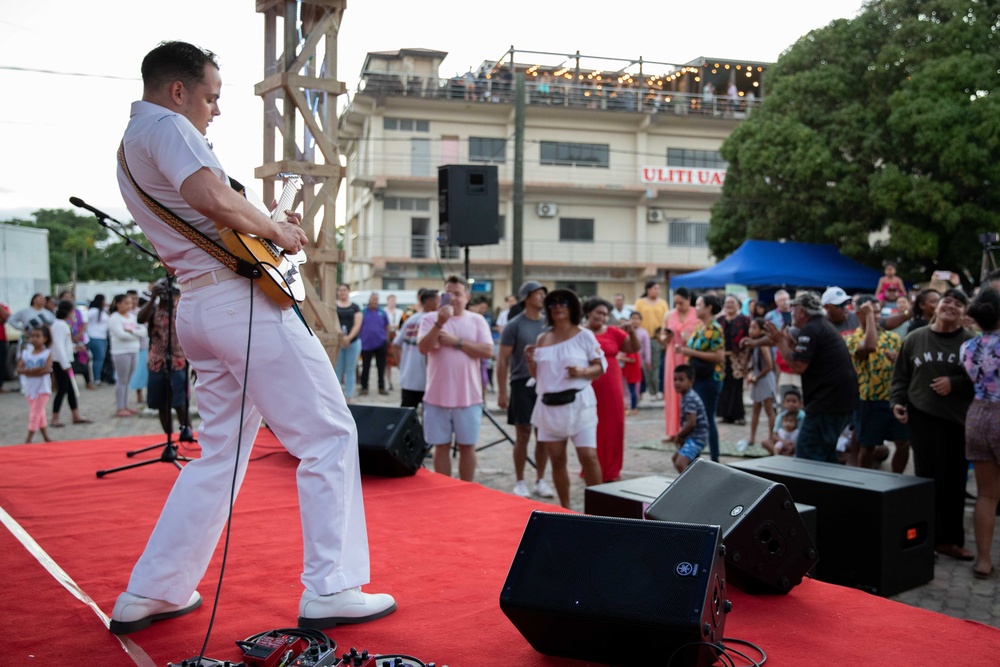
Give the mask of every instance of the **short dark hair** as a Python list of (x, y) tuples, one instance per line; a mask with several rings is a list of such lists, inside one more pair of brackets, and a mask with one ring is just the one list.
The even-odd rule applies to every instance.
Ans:
[(550, 310), (550, 305), (556, 301), (562, 299), (567, 301), (571, 324), (576, 325), (580, 325), (582, 318), (582, 309), (578, 295), (574, 291), (567, 289), (557, 289), (546, 294), (544, 301), (546, 320), (547, 326), (553, 326)]
[(419, 300), (422, 304), (427, 302), (437, 297), (438, 295), (438, 290), (429, 288), (421, 288), (419, 296)]
[(467, 294), (469, 290), (467, 281), (463, 278), (457, 275), (450, 275), (445, 281), (445, 285), (454, 284), (462, 286), (464, 290)]
[(703, 294), (701, 297), (705, 306), (708, 307), (713, 315), (717, 315), (722, 309), (722, 304), (718, 296), (711, 294)]
[(877, 302), (877, 298), (872, 294), (860, 294), (856, 299), (855, 306), (859, 309), (864, 303), (873, 302)]
[(582, 307), (584, 315), (587, 315), (597, 307), (603, 305), (610, 312), (613, 308), (612, 304), (600, 297), (592, 297), (583, 303)]
[(687, 288), (683, 287), (679, 287), (674, 290), (674, 297), (679, 296), (687, 301), (691, 301), (691, 296), (690, 292)]
[(967, 294), (960, 288), (950, 288), (941, 295), (942, 300), (946, 298), (952, 298), (960, 302), (965, 306), (967, 306), (969, 302)]
[(680, 374), (686, 376), (688, 379), (693, 381), (695, 377), (695, 373), (693, 367), (687, 364), (681, 364), (676, 366), (673, 371), (675, 375)]
[(58, 303), (55, 315), (56, 319), (66, 319), (74, 310), (74, 305), (72, 301), (66, 300), (62, 300)]
[(786, 390), (782, 392), (782, 401), (790, 394), (794, 395), (802, 402), (802, 394), (800, 390), (796, 387), (791, 387), (786, 389)]
[(52, 343), (52, 337), (50, 328), (44, 324), (39, 324), (41, 325), (36, 325), (31, 328), (31, 331), (39, 330), (44, 335), (45, 339), (45, 346), (50, 347)]
[(967, 310), (969, 316), (972, 317), (983, 331), (991, 331), (997, 328), (998, 322), (1000, 319), (1000, 292), (991, 287), (987, 286), (980, 290), (980, 291)]
[(218, 69), (217, 55), (212, 52), (188, 43), (179, 41), (162, 42), (144, 57), (141, 67), (141, 72), (144, 88), (148, 90), (154, 90), (178, 80), (189, 88), (204, 81), (205, 66), (210, 64)]

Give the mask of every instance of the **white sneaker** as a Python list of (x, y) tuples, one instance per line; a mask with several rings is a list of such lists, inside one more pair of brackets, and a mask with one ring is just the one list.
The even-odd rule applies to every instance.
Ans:
[(298, 626), (303, 628), (322, 629), (332, 628), (339, 624), (356, 624), (381, 618), (396, 610), (397, 606), (393, 597), (387, 594), (373, 594), (363, 593), (359, 586), (334, 594), (322, 596), (308, 590), (304, 591), (300, 601)]
[(748, 440), (744, 439), (741, 439), (736, 442), (735, 446), (737, 453), (744, 453), (747, 449), (749, 445)]
[(556, 494), (554, 491), (545, 479), (539, 479), (536, 483), (534, 491), (534, 494), (540, 497), (547, 498), (554, 498)]
[(522, 497), (527, 498), (531, 497), (531, 493), (530, 493), (524, 480), (520, 480), (516, 482), (513, 490), (513, 494)]

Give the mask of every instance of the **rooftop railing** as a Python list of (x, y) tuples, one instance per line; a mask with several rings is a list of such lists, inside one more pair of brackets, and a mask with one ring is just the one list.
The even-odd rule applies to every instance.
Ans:
[[(628, 112), (690, 114), (716, 118), (745, 118), (747, 113), (760, 104), (760, 99), (751, 91), (744, 91), (731, 98), (725, 94), (701, 94), (589, 82), (577, 83), (561, 79), (542, 81), (532, 78), (526, 82), (526, 103), (533, 106), (547, 106)], [(446, 79), (399, 73), (365, 71), (359, 84), (358, 93), (363, 94), (463, 101), (487, 104), (509, 104), (514, 102), (514, 82), (501, 77), (479, 78), (469, 83), (462, 77)]]

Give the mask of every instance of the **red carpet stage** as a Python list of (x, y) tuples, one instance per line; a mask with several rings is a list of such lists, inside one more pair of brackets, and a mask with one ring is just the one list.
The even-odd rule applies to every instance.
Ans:
[[(7, 528), (0, 531), (0, 617), (9, 637), (0, 653), (0, 665), (164, 665), (199, 653), (216, 594), (222, 546), (200, 587), (206, 603), (196, 612), (133, 634), (122, 642), (106, 630), (106, 619), (146, 539), (177, 473), (172, 465), (157, 464), (96, 479), (95, 471), (127, 463), (123, 452), (159, 440), (152, 437), (0, 447), (0, 503)], [(474, 667), (490, 664), (567, 667), (584, 663), (536, 654), (499, 609), (498, 596), (530, 512), (553, 507), (420, 470), (417, 476), (397, 479), (365, 477), (364, 486), (372, 560), (372, 591), (391, 592), (400, 604), (396, 614), (361, 626), (343, 626), (329, 632), (342, 650), (354, 646), (375, 653), (399, 653), (453, 667)], [(968, 665), (990, 663), (1000, 650), (1000, 630), (895, 603), (857, 591), (808, 580), (785, 596), (751, 596), (730, 588), (733, 610), (727, 619), (726, 636), (755, 642), (769, 654), (768, 665)], [(295, 460), (283, 452), (269, 433), (262, 432), (235, 513), (229, 559), (207, 657), (239, 661), (242, 655), (234, 642), (256, 633), (295, 624), (300, 591), (301, 541), (294, 481)], [(58, 578), (62, 569), (73, 593)], [(34, 553), (21, 544), (38, 542)]]

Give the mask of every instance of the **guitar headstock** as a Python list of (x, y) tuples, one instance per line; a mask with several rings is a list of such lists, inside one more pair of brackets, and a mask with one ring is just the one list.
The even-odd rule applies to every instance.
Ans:
[(286, 188), (293, 188), (296, 193), (303, 186), (303, 180), (301, 176), (293, 173), (279, 173), (278, 176), (284, 183)]

